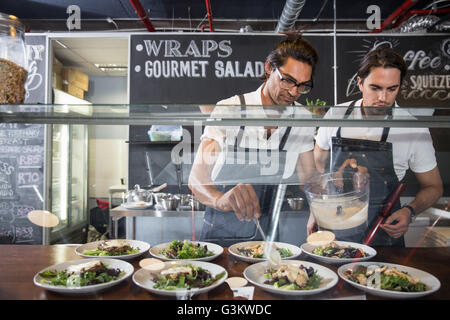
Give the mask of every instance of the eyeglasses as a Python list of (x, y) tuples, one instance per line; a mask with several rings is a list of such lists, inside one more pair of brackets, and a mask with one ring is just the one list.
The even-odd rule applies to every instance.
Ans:
[(313, 81), (312, 77), (311, 80), (297, 84), (295, 81), (288, 78), (283, 77), (281, 73), (277, 67), (275, 67), (275, 69), (277, 73), (280, 78), (280, 86), (281, 88), (286, 90), (290, 90), (294, 87), (297, 87), (297, 92), (302, 94), (306, 94), (310, 92), (313, 87)]

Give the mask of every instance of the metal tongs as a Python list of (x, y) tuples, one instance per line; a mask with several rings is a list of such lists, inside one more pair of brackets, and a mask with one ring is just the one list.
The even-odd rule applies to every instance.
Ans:
[(253, 219), (258, 230), (261, 234), (263, 238), (264, 241), (266, 241), (266, 237), (264, 232), (261, 227), (259, 221), (259, 219), (255, 218), (253, 218)]
[(264, 253), (268, 260), (271, 264), (276, 266), (281, 264), (281, 258), (280, 254), (276, 248), (274, 248), (270, 245), (268, 245), (274, 242), (272, 241), (268, 241), (266, 238), (265, 234), (260, 225), (259, 220), (260, 219), (255, 218), (253, 219), (257, 228), (261, 234), (265, 242)]

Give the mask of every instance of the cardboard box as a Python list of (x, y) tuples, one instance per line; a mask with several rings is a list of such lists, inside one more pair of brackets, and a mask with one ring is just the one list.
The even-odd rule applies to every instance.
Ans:
[(61, 74), (53, 73), (52, 80), (52, 87), (61, 90), (63, 90), (63, 82)]
[(83, 99), (84, 99), (84, 90), (81, 89), (74, 85), (70, 83), (66, 84), (67, 83), (63, 83), (63, 91), (64, 91), (78, 98)]
[(62, 76), (62, 73), (63, 65), (59, 60), (54, 57), (53, 58), (52, 69), (52, 73), (58, 74), (58, 75)]
[(85, 91), (88, 91), (89, 79), (88, 75), (84, 74), (84, 73), (72, 68), (64, 67), (62, 72), (63, 78), (64, 83), (68, 83), (81, 89)]

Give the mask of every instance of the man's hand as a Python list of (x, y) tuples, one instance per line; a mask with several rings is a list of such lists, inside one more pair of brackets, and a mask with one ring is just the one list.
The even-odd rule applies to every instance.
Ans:
[[(398, 210), (392, 214), (385, 220), (384, 224), (379, 226), (386, 231), (390, 237), (394, 238), (398, 238), (405, 234), (408, 230), (408, 227), (411, 220), (411, 214), (410, 210), (406, 208), (401, 208), (403, 209)], [(397, 224), (390, 224), (396, 220)]]
[(250, 221), (254, 218), (259, 218), (261, 214), (259, 199), (256, 194), (253, 188), (250, 184), (243, 184), (241, 183), (236, 186), (215, 200), (215, 206), (216, 208), (222, 211), (234, 211), (237, 217), (241, 221), (245, 220)]
[(307, 224), (307, 234), (308, 236), (313, 233), (317, 231), (317, 225), (315, 221), (315, 219), (312, 213), (310, 212), (309, 218)]

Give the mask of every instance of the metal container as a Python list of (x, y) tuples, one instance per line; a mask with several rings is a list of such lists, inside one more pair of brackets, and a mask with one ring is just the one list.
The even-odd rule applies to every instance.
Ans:
[(176, 210), (178, 206), (179, 202), (179, 198), (172, 194), (168, 193), (155, 193), (154, 195), (156, 204), (162, 208), (163, 210), (170, 211)]
[(204, 211), (205, 209), (205, 205), (200, 202), (196, 197), (192, 197), (191, 204), (192, 202), (192, 209), (195, 211)]
[(142, 190), (138, 184), (136, 184), (133, 190), (128, 191), (125, 196), (126, 200), (126, 201), (129, 205), (130, 203), (145, 202), (151, 204), (153, 203), (153, 196), (151, 192), (147, 190), (143, 189)]
[(174, 197), (178, 199), (179, 203), (179, 206), (184, 207), (191, 207), (191, 202), (192, 196), (189, 194), (176, 194)]
[(160, 204), (163, 208), (164, 210), (168, 211), (172, 211), (177, 209), (179, 201), (177, 198), (171, 195), (172, 196), (166, 197), (161, 199)]
[(288, 202), (290, 208), (295, 211), (300, 211), (302, 208), (304, 199), (299, 197), (300, 198), (287, 198), (287, 202)]

